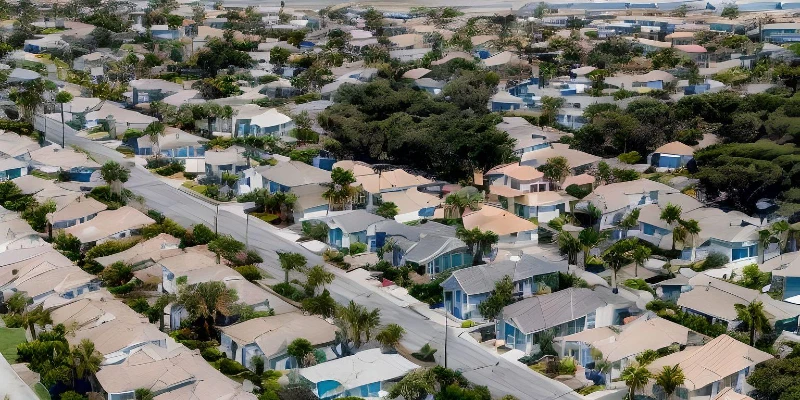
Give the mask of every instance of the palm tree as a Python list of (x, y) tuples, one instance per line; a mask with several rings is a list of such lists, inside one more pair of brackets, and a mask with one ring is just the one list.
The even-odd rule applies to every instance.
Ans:
[(73, 347), (71, 351), (72, 357), (74, 363), (75, 373), (78, 379), (84, 379), (85, 376), (89, 381), (92, 391), (94, 391), (94, 386), (92, 377), (97, 373), (103, 360), (103, 355), (95, 349), (94, 343), (88, 339), (82, 339), (79, 344)]
[(364, 306), (360, 305), (351, 300), (347, 306), (340, 306), (337, 311), (337, 318), (344, 329), (347, 337), (352, 340), (356, 348), (360, 347), (364, 342), (368, 342), (371, 338), (371, 333), (380, 323), (380, 309), (374, 309), (370, 311)]
[(557, 237), (557, 241), (559, 249), (561, 252), (567, 255), (568, 264), (573, 265), (577, 265), (577, 257), (582, 248), (581, 242), (574, 236), (570, 233), (565, 231), (560, 231)]
[(630, 229), (637, 227), (639, 223), (640, 209), (637, 208), (630, 211), (617, 225), (620, 230), (621, 228), (622, 238), (626, 238)]
[(356, 182), (356, 180), (352, 171), (338, 167), (331, 170), (331, 183), (327, 184), (328, 189), (323, 192), (322, 197), (329, 201), (331, 210), (335, 210), (340, 206), (343, 211), (351, 208), (353, 200), (357, 193), (357, 189), (351, 185)]
[(445, 200), (445, 217), (451, 219), (461, 219), (467, 208), (473, 211), (479, 210), (484, 199), (482, 192), (456, 192), (449, 195)]
[(112, 192), (121, 198), (122, 194), (122, 184), (128, 181), (130, 175), (130, 171), (115, 161), (107, 161), (101, 168), (100, 173), (102, 178), (110, 187)]
[(773, 232), (767, 229), (763, 229), (758, 232), (758, 240), (760, 264), (765, 261), (766, 250), (769, 245), (772, 241), (773, 237)]
[(65, 129), (66, 123), (64, 117), (64, 104), (71, 102), (73, 98), (72, 94), (66, 91), (60, 91), (55, 97), (55, 101), (60, 104), (60, 108), (62, 128), (62, 148), (65, 148)]
[(326, 270), (324, 266), (320, 265), (316, 265), (308, 270), (307, 275), (307, 279), (306, 283), (309, 288), (310, 287), (315, 294), (317, 289), (321, 286), (324, 291), (325, 285), (331, 283), (335, 278), (334, 274)]
[(537, 168), (544, 174), (544, 178), (550, 182), (554, 190), (559, 188), (561, 183), (570, 173), (570, 166), (567, 158), (562, 156), (555, 156), (547, 159), (545, 164)]
[(44, 95), (45, 91), (55, 86), (52, 82), (39, 78), (34, 80), (29, 81), (22, 84), (22, 90), (14, 88), (9, 94), (9, 99), (15, 103), (20, 111), (20, 117), (29, 122), (33, 122), (33, 116), (37, 107), (44, 102)]
[(617, 278), (617, 274), (624, 266), (629, 264), (632, 260), (632, 256), (638, 246), (640, 246), (635, 238), (631, 238), (618, 241), (612, 245), (603, 253), (602, 257), (604, 262), (612, 271), (612, 290), (614, 293), (618, 293)]
[(7, 309), (10, 314), (22, 314), (27, 306), (28, 304), (28, 299), (23, 292), (16, 292), (6, 300), (6, 305)]
[(685, 381), (685, 377), (683, 372), (679, 365), (675, 365), (673, 366), (664, 366), (661, 372), (658, 373), (655, 377), (655, 381), (663, 390), (668, 400), (679, 386), (683, 385)]
[(364, 332), (365, 338), (365, 342), (369, 342), (372, 338), (372, 334), (376, 328), (380, 325), (380, 309), (373, 309), (366, 313), (362, 314), (362, 327)]
[(691, 240), (691, 260), (695, 260), (696, 252), (697, 240), (698, 236), (701, 231), (699, 224), (699, 222), (693, 219), (683, 220), (679, 222), (685, 233)]
[(376, 335), (376, 339), (384, 348), (391, 349), (395, 349), (402, 339), (405, 333), (405, 329), (401, 326), (397, 324), (390, 324), (385, 327)]
[(607, 237), (606, 233), (602, 233), (593, 229), (588, 228), (581, 231), (578, 236), (578, 240), (580, 243), (583, 253), (583, 265), (585, 270), (588, 263), (590, 257), (590, 253), (592, 249), (598, 247)]
[(238, 296), (235, 290), (227, 288), (223, 282), (215, 281), (204, 282), (189, 286), (185, 286), (180, 289), (176, 302), (184, 308), (194, 320), (202, 319), (203, 323), (204, 332), (207, 338), (212, 337), (211, 327), (215, 324), (218, 312), (220, 312), (226, 315), (230, 314), (236, 301), (238, 300)]
[(491, 231), (481, 231), (477, 226), (471, 230), (461, 227), (459, 227), (456, 232), (457, 238), (461, 239), (469, 248), (470, 253), (473, 257), (473, 265), (477, 265), (481, 263), (485, 252), (491, 251), (491, 246), (499, 241), (499, 236)]
[(631, 258), (633, 259), (635, 266), (635, 277), (638, 277), (638, 267), (644, 267), (645, 263), (649, 260), (652, 253), (650, 248), (642, 245), (637, 245), (634, 249), (631, 254)]
[[(673, 226), (673, 224), (679, 221), (682, 214), (682, 210), (680, 206), (669, 203), (661, 210), (660, 219), (666, 222), (668, 225)], [(673, 236), (672, 250), (675, 250), (675, 236)]]
[(651, 374), (646, 367), (634, 364), (627, 367), (621, 372), (621, 379), (625, 382), (629, 389), (629, 393), (628, 398), (632, 400), (634, 397), (636, 391), (645, 387), (651, 375)]
[[(586, 208), (586, 214), (589, 216), (590, 220), (590, 227), (594, 227), (595, 223), (599, 221), (602, 215), (602, 211), (593, 204), (589, 203)], [(599, 231), (599, 227), (598, 225), (598, 229)]]
[(683, 249), (685, 246), (685, 244), (689, 235), (687, 229), (683, 225), (679, 224), (674, 227), (672, 232), (673, 238), (672, 243), (673, 251), (676, 247), (675, 243), (681, 243)]
[(50, 310), (46, 310), (43, 308), (43, 304), (39, 304), (37, 307), (22, 314), (22, 325), (28, 328), (31, 334), (32, 339), (36, 340), (37, 337), (36, 332), (36, 326), (44, 327), (44, 326), (53, 322), (50, 314)]
[(301, 254), (297, 253), (278, 253), (280, 263), (281, 267), (284, 271), (285, 275), (285, 284), (289, 284), (289, 272), (293, 270), (300, 271), (304, 271), (306, 267), (307, 261), (306, 257)]
[(786, 220), (782, 220), (772, 224), (771, 230), (773, 234), (778, 240), (780, 245), (779, 248), (779, 253), (782, 253), (784, 251), (788, 241), (791, 228), (790, 224)]
[(737, 314), (737, 319), (747, 326), (749, 331), (749, 345), (754, 346), (756, 334), (758, 331), (759, 334), (771, 331), (772, 328), (768, 318), (764, 310), (764, 304), (760, 301), (753, 301), (746, 305), (742, 304), (734, 304)]
[(152, 152), (155, 157), (159, 157), (160, 153), (159, 138), (165, 136), (165, 127), (162, 123), (158, 121), (154, 121), (147, 126), (144, 130), (145, 135), (147, 135), (153, 146)]

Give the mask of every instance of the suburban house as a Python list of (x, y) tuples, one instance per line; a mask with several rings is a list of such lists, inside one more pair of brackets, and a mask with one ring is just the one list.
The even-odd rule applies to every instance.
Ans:
[[(383, 193), (403, 191), (408, 189), (420, 187), (434, 183), (433, 181), (418, 175), (411, 174), (402, 169), (398, 169), (383, 171), (376, 170), (371, 165), (361, 162), (349, 160), (342, 160), (333, 164), (332, 168), (340, 168), (351, 171), (357, 180), (355, 184), (361, 187), (362, 192), (356, 201), (356, 206), (371, 210), (381, 204)], [(426, 202), (433, 200), (425, 196)]]
[(391, 202), (397, 206), (398, 214), (393, 218), (399, 222), (407, 222), (419, 220), (419, 219), (433, 216), (434, 210), (444, 202), (437, 196), (420, 191), (415, 188), (410, 188), (402, 191), (385, 192), (381, 194), (381, 199), (383, 203)]
[(778, 279), (777, 283), (782, 284), (783, 291), (783, 295), (782, 299), (787, 302), (794, 304), (800, 304), (800, 252), (792, 252), (769, 260), (758, 267), (763, 270), (766, 265), (770, 264), (776, 267), (772, 271), (773, 279)]
[(678, 45), (690, 45), (695, 44), (695, 39), (694, 37), (696, 32), (673, 32), (673, 33), (666, 35), (665, 38), (666, 41), (671, 43), (673, 46)]
[(711, 323), (718, 323), (724, 325), (728, 330), (732, 330), (742, 323), (739, 318), (734, 304), (741, 304), (746, 305), (754, 301), (761, 301), (764, 305), (764, 310), (768, 317), (773, 328), (777, 331), (786, 331), (794, 333), (798, 331), (798, 316), (800, 316), (800, 305), (793, 304), (773, 299), (768, 294), (755, 290), (745, 288), (701, 273), (689, 279), (690, 290), (680, 294), (677, 303), (684, 311), (703, 316)]
[(497, 94), (493, 95), (490, 101), (490, 107), (491, 111), (496, 112), (520, 110), (520, 109), (527, 108), (527, 105), (523, 99), (504, 91), (499, 91)]
[(527, 354), (540, 352), (539, 337), (543, 331), (552, 330), (555, 337), (567, 336), (588, 329), (605, 326), (621, 324), (622, 320), (629, 315), (630, 301), (618, 295), (612, 294), (610, 289), (600, 288), (593, 290), (585, 288), (570, 288), (553, 293), (530, 297), (505, 307), (498, 321), (496, 334), (498, 340), (502, 340), (508, 348), (519, 350)]
[(329, 201), (323, 198), (322, 194), (327, 190), (327, 186), (331, 181), (331, 171), (324, 170), (299, 161), (284, 161), (272, 166), (261, 166), (245, 172), (245, 183), (249, 186), (248, 191), (258, 188), (265, 188), (269, 193), (284, 192), (293, 193), (297, 198), (294, 208), (294, 216), (296, 220), (326, 215), (329, 208)]
[(368, 212), (364, 210), (353, 210), (326, 217), (317, 217), (312, 220), (324, 223), (328, 226), (328, 244), (338, 249), (348, 248), (355, 243), (362, 243), (367, 245), (367, 249), (372, 248), (376, 248), (376, 236), (373, 225), (378, 222), (386, 220), (384, 218)]
[(677, 45), (673, 47), (679, 55), (686, 57), (693, 61), (697, 64), (698, 68), (709, 68), (709, 55), (707, 50), (705, 47), (695, 44), (689, 45)]
[(406, 265), (425, 266), (426, 272), (431, 276), (443, 271), (472, 264), (472, 257), (466, 244), (456, 237), (456, 231), (454, 227), (429, 221), (425, 223), (412, 226), (390, 220), (384, 220), (374, 224), (368, 231), (374, 230), (375, 239), (374, 245), (369, 251), (375, 251), (390, 242), (392, 250), (384, 255), (384, 259), (389, 259), (393, 266), (401, 266)]
[(517, 190), (521, 193), (541, 192), (550, 190), (550, 182), (544, 178), (544, 174), (532, 166), (526, 165), (521, 165), (515, 162), (495, 167), (491, 169), (484, 174), (484, 180), (489, 182), (489, 186), (502, 186)]
[(253, 360), (256, 356), (262, 358), (267, 369), (288, 370), (298, 367), (298, 361), (286, 353), (288, 345), (295, 339), (302, 338), (310, 341), (314, 347), (324, 354), (323, 359), (317, 361), (333, 360), (339, 356), (334, 344), (336, 337), (337, 327), (317, 316), (305, 315), (298, 313), (287, 313), (275, 316), (256, 318), (222, 328), (220, 350), (226, 354), (228, 358), (239, 362), (250, 369), (254, 369)]
[(441, 284), (444, 291), (444, 307), (447, 312), (460, 319), (483, 319), (478, 307), (495, 290), (495, 284), (506, 276), (511, 277), (514, 287), (514, 296), (519, 297), (529, 297), (533, 295), (550, 293), (558, 289), (558, 272), (567, 272), (567, 263), (550, 261), (538, 256), (523, 254), (522, 256), (497, 258), (490, 263), (457, 270)]
[[(94, 260), (105, 267), (119, 261), (131, 266), (136, 270), (149, 266), (165, 258), (181, 254), (185, 251), (179, 247), (181, 240), (165, 233), (162, 233), (150, 239), (138, 243), (129, 249), (107, 256), (95, 258)], [(158, 271), (159, 275), (163, 274), (160, 265)]]
[(684, 167), (693, 159), (694, 149), (689, 146), (677, 141), (666, 144), (658, 148), (648, 156), (648, 165), (660, 168), (676, 169)]
[(663, 90), (667, 84), (675, 82), (676, 78), (671, 74), (665, 71), (659, 70), (653, 70), (645, 74), (637, 75), (618, 74), (604, 78), (604, 83), (609, 86), (615, 88), (638, 92), (654, 90)]
[(180, 39), (183, 35), (184, 31), (182, 27), (178, 27), (172, 28), (167, 25), (152, 25), (150, 28), (150, 32), (153, 39), (164, 40), (176, 40)]
[(9, 131), (0, 131), (0, 156), (22, 160), (29, 160), (28, 152), (34, 151), (40, 148), (40, 145), (35, 141), (29, 137), (20, 135)]
[(170, 95), (177, 93), (183, 90), (183, 85), (160, 79), (136, 79), (129, 82), (132, 91), (125, 94), (128, 101), (131, 106), (135, 106), (141, 103), (150, 103), (155, 101), (159, 101)]
[(162, 290), (167, 293), (173, 294), (177, 294), (180, 282), (188, 278), (183, 278), (188, 272), (199, 269), (216, 265), (215, 255), (213, 253), (200, 251), (193, 247), (184, 249), (177, 254), (166, 257), (156, 261), (162, 268)]
[(245, 155), (245, 149), (238, 146), (232, 146), (224, 150), (218, 149), (209, 150), (205, 152), (205, 175), (216, 177), (221, 177), (223, 173), (237, 174), (249, 168), (247, 157)]
[(537, 225), (506, 210), (488, 205), (485, 205), (478, 210), (468, 213), (463, 216), (463, 224), (466, 229), (471, 230), (478, 227), (482, 232), (491, 231), (499, 235), (499, 244), (520, 243), (538, 240)]
[(0, 181), (11, 180), (28, 174), (28, 163), (22, 161), (15, 158), (4, 158), (0, 160)]
[(101, 212), (107, 209), (107, 205), (89, 197), (77, 197), (74, 201), (52, 213), (47, 214), (48, 229), (52, 235), (52, 229), (64, 229), (91, 220)]
[(234, 136), (263, 136), (267, 135), (276, 137), (285, 136), (294, 128), (293, 119), (281, 113), (275, 108), (266, 109), (254, 104), (246, 104), (234, 107), (235, 115), (233, 118), (233, 129)]
[(77, 266), (64, 256), (55, 251), (49, 251), (5, 267), (10, 272), (11, 276), (5, 275), (4, 283), (0, 284), (0, 290), (25, 293), (28, 297), (32, 298), (34, 304), (40, 303), (50, 296), (57, 296), (63, 299), (70, 299), (81, 294), (98, 290), (100, 286), (98, 279), (93, 275), (87, 273)]
[(90, 245), (99, 244), (109, 240), (121, 239), (135, 235), (141, 228), (156, 223), (153, 219), (133, 208), (128, 206), (124, 206), (116, 210), (109, 210), (101, 212), (91, 219), (83, 223), (66, 228), (65, 232), (74, 236), (80, 240), (83, 245)]
[[(701, 229), (698, 240), (699, 245), (695, 252), (695, 259), (704, 259), (710, 252), (716, 252), (725, 255), (733, 264), (741, 266), (756, 262), (761, 251), (758, 241), (758, 231), (763, 229), (761, 220), (756, 217), (751, 217), (739, 211), (732, 211), (726, 212), (716, 208), (706, 207), (683, 213), (684, 218), (697, 220)], [(691, 260), (691, 249), (684, 248), (681, 258), (687, 260)], [(768, 254), (777, 252), (775, 245), (762, 250)]]
[(84, 115), (86, 129), (102, 125), (108, 128), (112, 137), (121, 137), (125, 130), (130, 129), (144, 129), (151, 123), (158, 120), (156, 118), (128, 109), (119, 107), (113, 103), (107, 102), (103, 102), (99, 108), (95, 107)]
[(681, 398), (712, 398), (726, 388), (732, 388), (737, 393), (741, 392), (746, 378), (753, 370), (756, 365), (773, 358), (773, 356), (743, 343), (727, 335), (723, 334), (701, 346), (690, 346), (681, 351), (657, 359), (645, 367), (652, 373), (658, 373), (666, 366), (679, 365), (685, 376), (684, 384), (678, 388), (677, 395)]
[(49, 34), (35, 39), (28, 39), (24, 41), (23, 47), (23, 51), (30, 53), (37, 54), (62, 48), (69, 45), (62, 39), (62, 34)]
[(154, 151), (158, 150), (160, 155), (173, 159), (203, 158), (205, 151), (204, 144), (209, 140), (172, 127), (166, 127), (163, 136), (159, 136), (157, 145), (152, 141), (148, 135), (143, 135), (135, 139), (129, 140), (126, 144), (133, 148), (135, 154), (145, 156), (155, 155)]
[(573, 175), (581, 174), (590, 168), (598, 164), (601, 158), (581, 151), (569, 148), (569, 145), (560, 143), (551, 143), (549, 147), (543, 148), (536, 151), (528, 152), (522, 155), (520, 165), (530, 166), (535, 168), (545, 164), (548, 159), (559, 156), (564, 157), (568, 160), (568, 164)]
[[(655, 245), (665, 249), (672, 249), (672, 227), (660, 218), (663, 210), (667, 205), (674, 205), (680, 207), (683, 214), (687, 214), (693, 211), (703, 208), (704, 204), (692, 197), (678, 192), (671, 192), (661, 191), (657, 193), (658, 203), (647, 204), (639, 208), (638, 228), (627, 232), (620, 232), (622, 236), (636, 236)], [(677, 245), (689, 247), (692, 242), (688, 241)], [(695, 246), (699, 246), (702, 242), (700, 242), (700, 237), (695, 239)], [(691, 256), (691, 250), (689, 250), (689, 256)], [(701, 232), (699, 236), (705, 235)]]
[(669, 186), (649, 179), (640, 179), (632, 181), (615, 183), (599, 186), (576, 206), (578, 210), (583, 209), (589, 203), (601, 211), (601, 216), (598, 229), (603, 230), (615, 227), (630, 210), (641, 207), (647, 204), (658, 203), (659, 193), (674, 193), (679, 191)]
[(79, 152), (71, 148), (61, 148), (61, 145), (53, 144), (30, 152), (31, 168), (39, 170), (46, 173), (50, 173), (64, 171), (68, 173), (71, 181), (84, 182), (89, 182), (93, 173), (100, 169), (100, 164), (88, 157), (85, 153)]
[(524, 154), (533, 151), (550, 148), (551, 143), (555, 143), (559, 142), (560, 138), (568, 134), (550, 127), (540, 127), (533, 125), (522, 117), (503, 117), (503, 121), (495, 126), (500, 130), (507, 132), (511, 138), (516, 139), (514, 150), (515, 154), (520, 157)]
[(14, 249), (36, 247), (43, 245), (44, 240), (40, 236), (18, 213), (9, 211), (4, 208), (0, 207), (0, 252)]
[(698, 345), (703, 343), (703, 335), (694, 332), (683, 326), (657, 316), (651, 312), (647, 312), (626, 325), (599, 327), (582, 331), (563, 337), (561, 341), (562, 345), (561, 356), (572, 356), (582, 367), (597, 361), (592, 357), (591, 348), (599, 350), (603, 356), (603, 360), (611, 364), (610, 378), (615, 379), (619, 378), (621, 371), (635, 361), (635, 357), (647, 350), (658, 350), (675, 346)]
[(399, 381), (405, 375), (419, 367), (398, 354), (383, 354), (380, 349), (375, 348), (358, 352), (357, 354), (301, 369), (300, 374), (302, 380), (308, 383), (313, 387), (313, 391), (321, 400), (325, 400), (351, 396), (367, 398), (374, 398), (381, 397), (389, 387), (386, 383)]

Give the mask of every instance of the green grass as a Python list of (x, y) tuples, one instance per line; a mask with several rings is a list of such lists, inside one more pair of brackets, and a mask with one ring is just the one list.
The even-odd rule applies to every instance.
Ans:
[(207, 185), (199, 185), (192, 181), (187, 181), (181, 185), (203, 195), (205, 195), (207, 187)]
[(40, 400), (50, 400), (51, 398), (49, 393), (45, 387), (41, 383), (37, 382), (32, 388)]
[(16, 348), (18, 344), (26, 342), (25, 330), (22, 328), (0, 328), (0, 353), (12, 364), (16, 362), (17, 354)]

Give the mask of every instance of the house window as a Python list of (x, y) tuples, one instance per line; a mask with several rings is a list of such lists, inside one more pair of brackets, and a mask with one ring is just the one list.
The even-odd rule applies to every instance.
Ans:
[(649, 224), (643, 223), (642, 224), (642, 230), (644, 234), (649, 235), (654, 235), (656, 230), (654, 226)]
[(732, 249), (732, 255), (731, 259), (734, 260), (757, 256), (757, 245), (752, 245), (745, 247)]

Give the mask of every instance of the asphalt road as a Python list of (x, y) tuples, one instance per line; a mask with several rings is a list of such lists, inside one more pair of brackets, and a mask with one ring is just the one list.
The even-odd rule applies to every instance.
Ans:
[[(455, 331), (449, 330), (447, 350), (447, 366), (462, 371), (469, 380), (477, 384), (487, 386), (496, 397), (511, 394), (522, 400), (579, 399), (568, 387), (521, 366), (493, 355), (477, 345), (455, 336)], [(380, 308), (382, 324), (396, 323), (404, 327), (407, 332), (402, 343), (406, 348), (415, 350), (427, 343), (439, 350), (436, 354), (437, 363), (444, 365), (444, 342), (445, 328), (408, 308), (401, 307), (338, 272), (337, 278), (327, 287), (336, 301), (343, 304), (353, 300), (371, 309)], [(131, 178), (124, 186), (144, 198), (148, 207), (157, 210), (184, 226), (201, 223), (214, 227), (215, 207), (168, 185), (148, 172), (138, 168), (131, 168)], [(275, 230), (251, 219), (248, 231), (250, 247), (256, 249), (264, 259), (262, 268), (273, 276), (280, 277), (283, 273), (277, 260), (277, 251), (292, 251), (306, 255), (311, 265), (323, 262), (320, 257), (276, 234)], [(66, 145), (76, 145), (89, 152), (100, 164), (109, 159), (121, 162), (130, 162), (119, 153), (98, 143), (67, 133)], [(219, 215), (219, 232), (233, 235), (238, 240), (245, 241), (246, 220), (237, 214), (221, 211)], [(47, 139), (61, 143), (61, 129), (48, 121)]]

